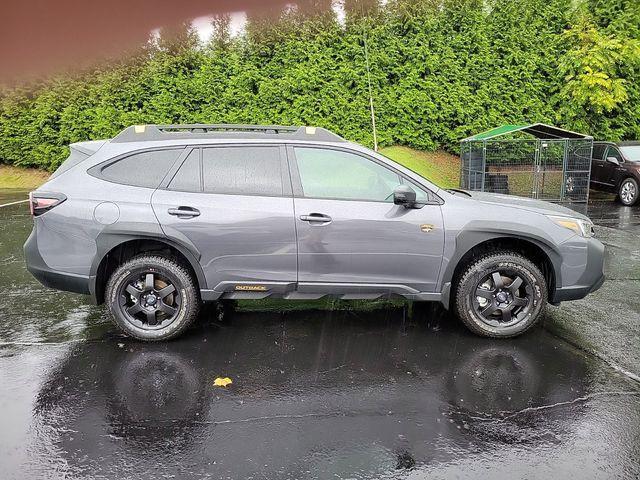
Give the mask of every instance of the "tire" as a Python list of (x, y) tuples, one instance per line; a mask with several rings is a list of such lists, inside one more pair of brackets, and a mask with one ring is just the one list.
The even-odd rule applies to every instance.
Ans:
[(618, 190), (618, 198), (621, 203), (626, 206), (633, 206), (637, 202), (640, 195), (640, 191), (638, 186), (638, 182), (633, 178), (629, 177), (622, 181)]
[(116, 326), (126, 334), (139, 340), (148, 341), (160, 341), (175, 338), (185, 331), (198, 316), (201, 303), (196, 283), (188, 270), (176, 261), (157, 255), (142, 255), (129, 260), (114, 271), (107, 283), (105, 295), (106, 304)]
[(481, 336), (497, 338), (508, 338), (518, 336), (534, 326), (543, 315), (547, 300), (547, 283), (540, 269), (529, 260), (518, 253), (505, 251), (488, 254), (470, 264), (460, 278), (455, 288), (455, 312), (468, 329)]

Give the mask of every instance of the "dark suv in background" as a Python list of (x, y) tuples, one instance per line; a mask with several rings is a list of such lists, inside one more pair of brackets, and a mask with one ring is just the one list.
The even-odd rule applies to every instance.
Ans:
[(593, 226), (587, 217), (561, 206), (526, 198), (442, 189), (390, 159), (322, 128), (236, 125), (138, 125), (125, 130), (111, 140), (71, 144), (71, 157), (30, 197), (35, 226), (24, 248), (28, 268), (44, 285), (92, 295), (98, 303), (105, 302), (118, 326), (128, 334), (142, 340), (161, 340), (177, 336), (196, 318), (202, 300), (278, 298), (309, 300), (329, 295), (344, 299), (404, 298), (415, 301), (437, 301), (454, 310), (471, 331), (488, 337), (513, 337), (531, 328), (541, 317), (548, 300), (555, 303), (583, 297), (603, 284), (604, 245), (593, 237)]
[(621, 203), (628, 206), (634, 205), (640, 196), (640, 142), (594, 142), (593, 149), (590, 187), (597, 190), (616, 193)]

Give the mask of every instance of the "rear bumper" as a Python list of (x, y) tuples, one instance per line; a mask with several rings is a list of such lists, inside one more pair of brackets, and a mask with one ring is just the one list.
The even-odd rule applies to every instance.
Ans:
[[(595, 291), (601, 287), (605, 280), (604, 269), (604, 245), (599, 241), (594, 238), (585, 239), (586, 245), (586, 262), (578, 268), (571, 266), (571, 275), (577, 277), (575, 281), (570, 285), (565, 285), (557, 287), (550, 300), (551, 303), (559, 303), (563, 301), (578, 300)], [(580, 271), (580, 275), (576, 275), (576, 270)]]
[(24, 253), (27, 270), (44, 286), (60, 290), (83, 294), (91, 295), (90, 286), (93, 282), (92, 276), (86, 276), (53, 270), (45, 263), (38, 249), (36, 231), (34, 227), (24, 246)]

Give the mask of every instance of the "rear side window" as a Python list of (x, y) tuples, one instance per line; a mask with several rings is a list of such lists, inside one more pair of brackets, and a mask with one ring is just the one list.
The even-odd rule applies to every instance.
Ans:
[(279, 196), (283, 194), (282, 165), (280, 157), (280, 148), (276, 146), (244, 146), (240, 147), (211, 147), (202, 149), (202, 176), (204, 192), (208, 193)]
[(121, 159), (102, 168), (100, 174), (103, 179), (113, 182), (128, 185), (152, 188), (157, 188), (160, 183), (179, 155), (182, 149), (173, 149), (171, 150), (161, 150), (136, 153), (127, 157)]
[(595, 144), (594, 143), (593, 148), (592, 158), (599, 160), (601, 160), (604, 158), (604, 154), (607, 146), (606, 144)]

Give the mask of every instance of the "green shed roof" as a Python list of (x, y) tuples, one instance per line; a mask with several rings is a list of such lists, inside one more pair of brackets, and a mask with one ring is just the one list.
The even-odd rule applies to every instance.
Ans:
[(503, 125), (467, 138), (461, 141), (474, 141), (490, 139), (519, 131), (523, 131), (532, 135), (537, 138), (549, 139), (570, 138), (579, 138), (590, 139), (590, 136), (553, 126), (539, 123), (524, 125)]

